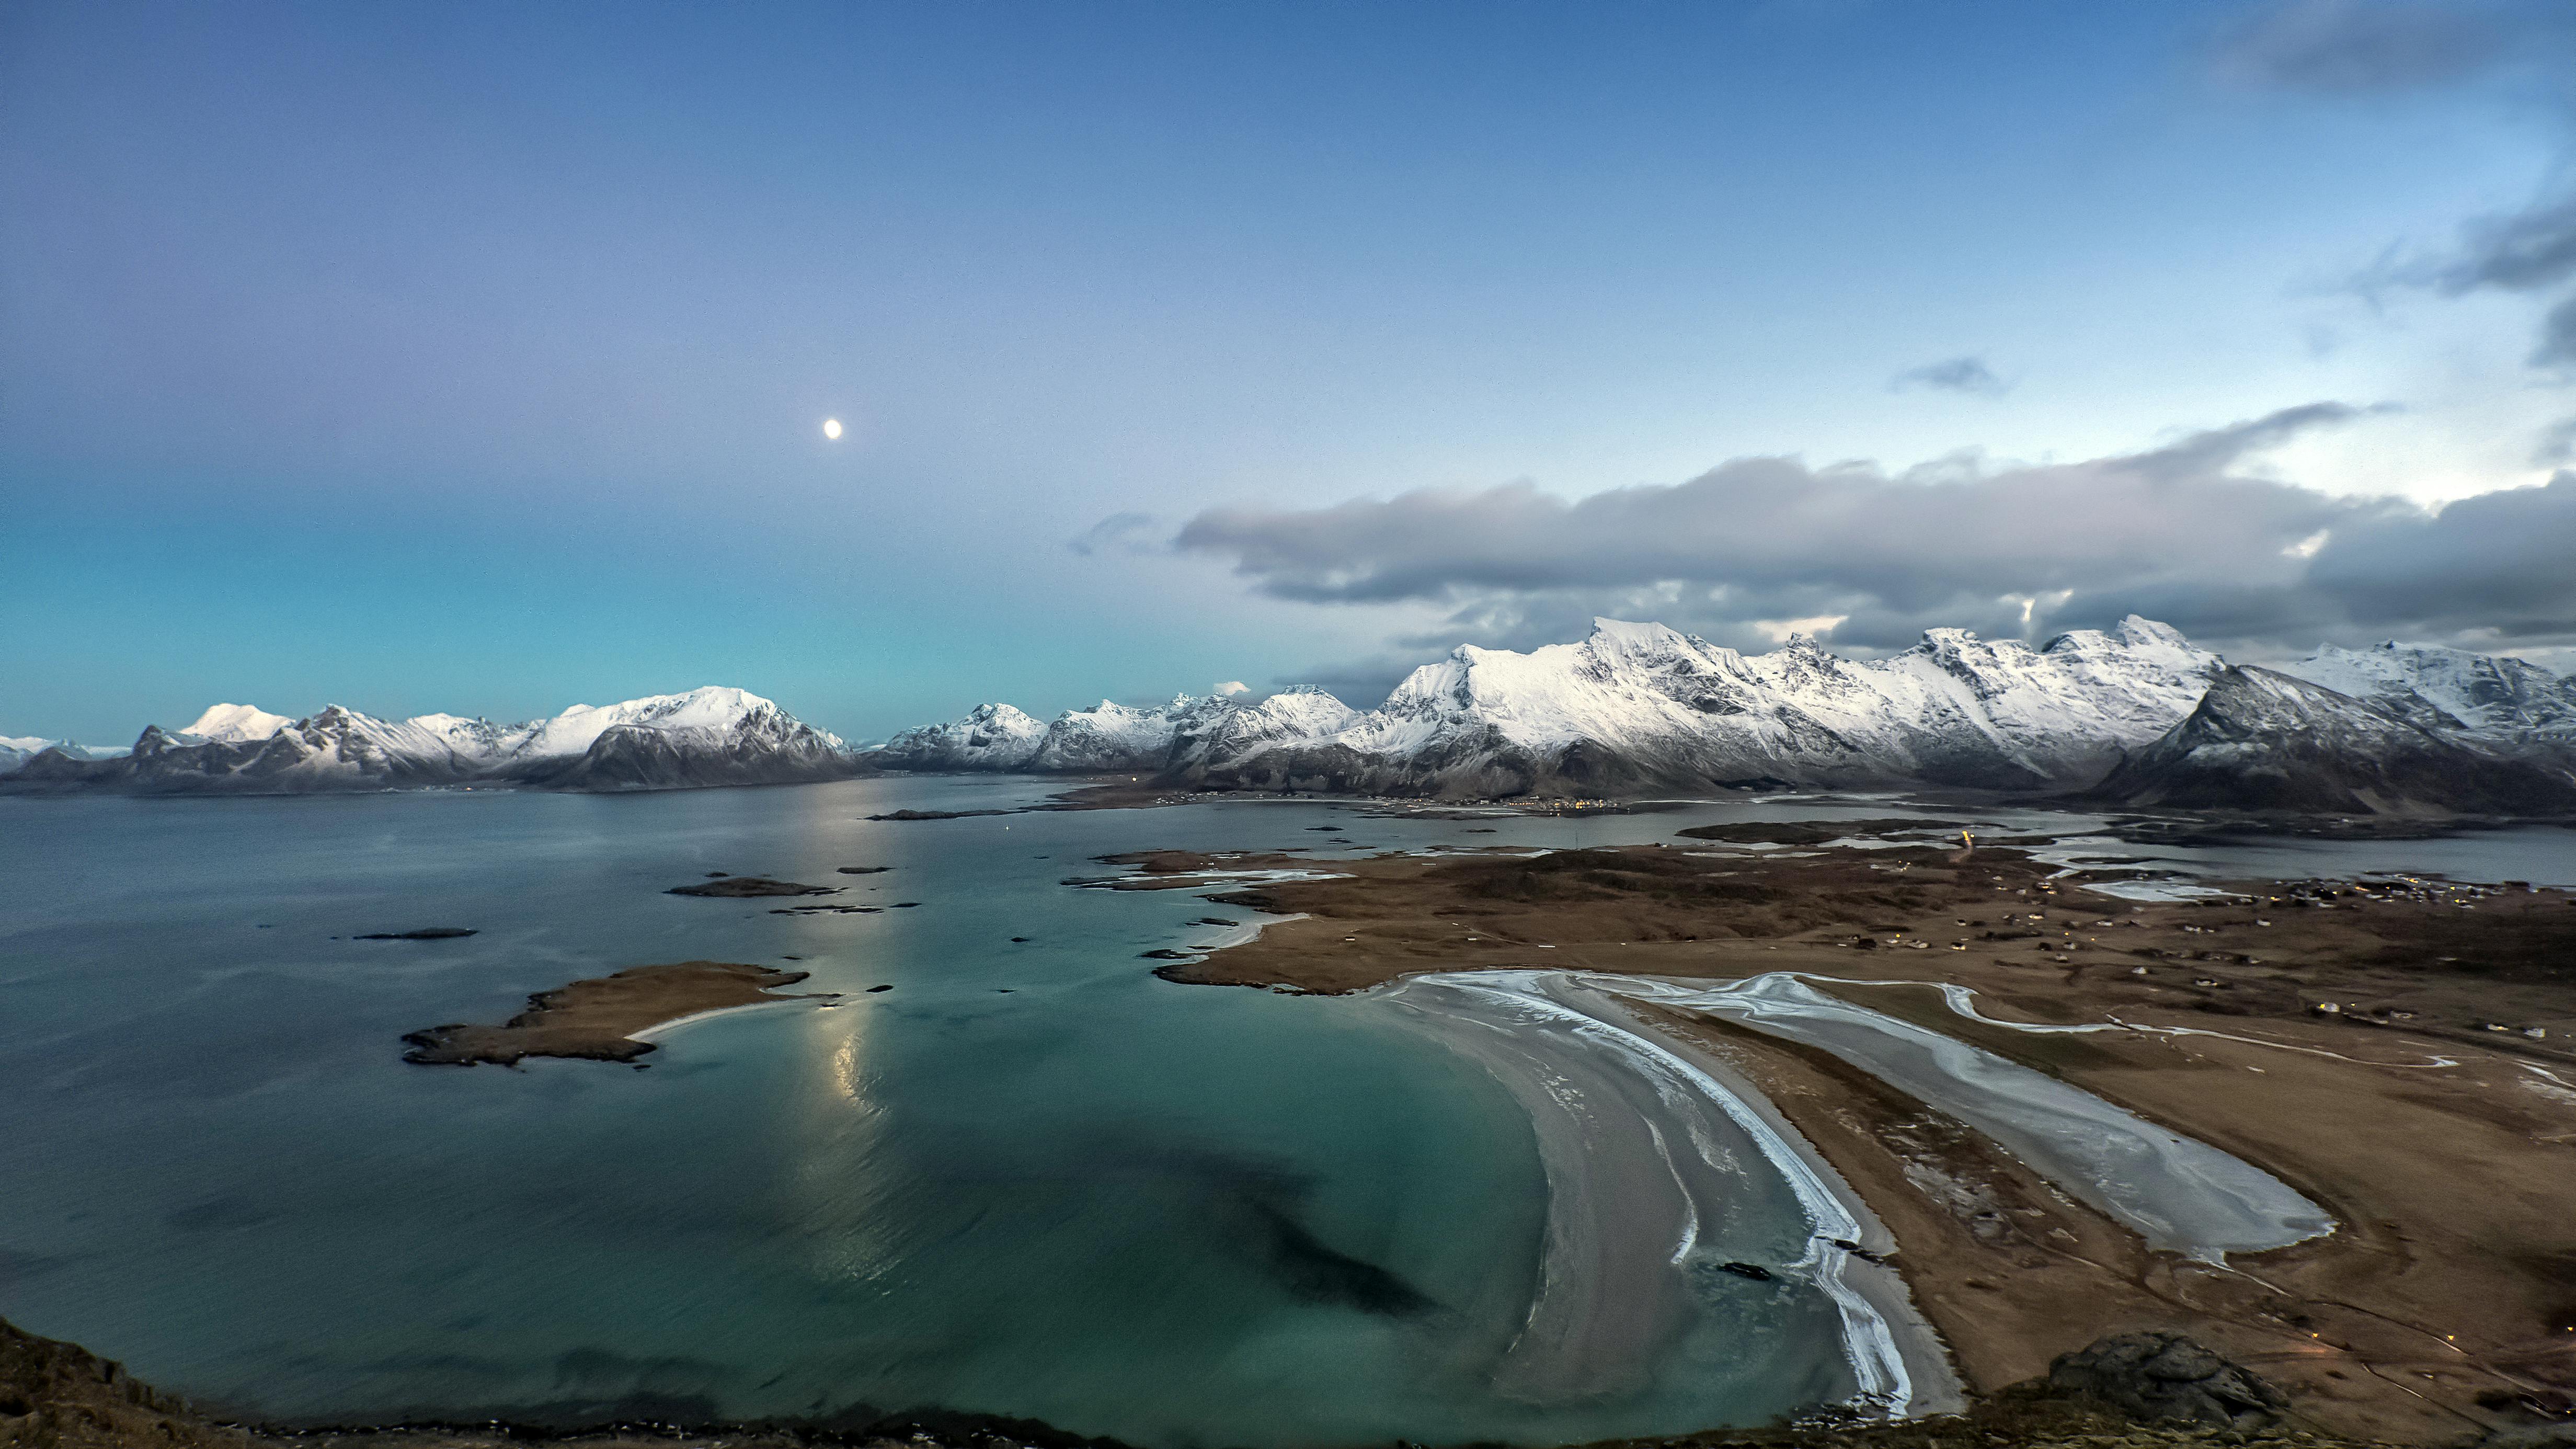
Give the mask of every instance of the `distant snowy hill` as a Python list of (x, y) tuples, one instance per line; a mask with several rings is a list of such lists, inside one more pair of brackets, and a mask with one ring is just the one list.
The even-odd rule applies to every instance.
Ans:
[(18, 768), (28, 761), (50, 749), (60, 750), (72, 758), (85, 761), (110, 758), (126, 753), (123, 747), (105, 748), (83, 746), (73, 741), (48, 739), (39, 737), (0, 737), (0, 777)]
[(734, 688), (709, 687), (600, 707), (576, 706), (553, 718), (506, 725), (441, 713), (388, 721), (334, 705), (304, 719), (290, 719), (243, 705), (216, 705), (181, 732), (147, 726), (130, 753), (114, 759), (92, 760), (59, 748), (39, 750), (0, 776), (0, 785), (26, 789), (106, 789), (153, 793), (299, 793), (497, 784), (584, 791), (794, 782), (863, 773), (838, 738), (804, 724), (765, 698)]
[[(2131, 806), (2370, 815), (2433, 815), (2462, 812), (2507, 815), (2576, 814), (2576, 777), (2561, 765), (2498, 753), (2458, 727), (2416, 722), (2411, 709), (2393, 708), (2379, 695), (2356, 697), (2289, 674), (2250, 666), (2226, 669), (2189, 717), (2167, 735), (2117, 768), (2092, 792), (2102, 800)], [(2364, 672), (2361, 681), (2387, 678)]]
[(1147, 773), (1182, 784), (1476, 797), (1583, 794), (1759, 781), (1808, 784), (1915, 782), (2012, 787), (2089, 784), (2129, 749), (2149, 744), (2189, 712), (2222, 662), (2165, 626), (2131, 617), (2115, 631), (2070, 633), (2040, 650), (1951, 630), (1931, 630), (1917, 648), (1868, 664), (1842, 660), (1805, 638), (1752, 658), (1659, 625), (1599, 619), (1585, 640), (1521, 653), (1464, 646), (1414, 673), (1375, 710), (1357, 711), (1318, 689), (1291, 690), (1256, 704), (1184, 696), (1150, 710), (1104, 704), (1065, 714), (1043, 727), (1008, 705), (986, 705), (961, 721), (900, 734), (873, 758), (891, 768)]
[(1025, 769), (1046, 734), (1046, 726), (1007, 703), (981, 705), (962, 718), (945, 724), (925, 726), (894, 735), (872, 754), (885, 768), (930, 771), (1016, 771)]
[(2576, 682), (2521, 660), (2438, 646), (2407, 646), (2391, 641), (2367, 650), (2349, 650), (2328, 646), (2303, 660), (2280, 666), (2280, 672), (2323, 686), (2429, 728), (2475, 731), (2493, 736), (2562, 736), (2576, 742)]
[(1950, 787), (2071, 793), (2134, 806), (2393, 813), (2576, 813), (2576, 683), (2523, 661), (2434, 646), (2329, 647), (2278, 670), (2235, 668), (2167, 626), (2131, 615), (2110, 631), (2072, 631), (2038, 648), (1940, 628), (1887, 659), (1847, 661), (1800, 635), (1771, 652), (1748, 656), (1657, 624), (1597, 619), (1584, 639), (1520, 652), (1464, 646), (1411, 674), (1374, 708), (1358, 710), (1318, 688), (1296, 687), (1253, 703), (1231, 692), (1137, 708), (1108, 701), (1043, 722), (1005, 703), (984, 704), (957, 720), (904, 731), (863, 752), (741, 689), (707, 687), (506, 724), (444, 713), (391, 721), (335, 706), (298, 720), (231, 702), (209, 708), (182, 731), (151, 727), (122, 755), (38, 738), (0, 738), (0, 789), (282, 793), (493, 785), (591, 791), (796, 782), (891, 770), (1133, 775), (1176, 787), (1482, 799), (1621, 795), (1725, 787)]
[(224, 703), (209, 707), (192, 723), (174, 736), (196, 742), (215, 742), (236, 743), (265, 740), (296, 723), (291, 717), (269, 713), (247, 705)]
[(1046, 725), (1008, 704), (985, 704), (957, 720), (898, 733), (867, 757), (880, 767), (905, 770), (1058, 773), (1163, 772), (1237, 757), (1268, 745), (1297, 742), (1332, 733), (1358, 717), (1357, 712), (1322, 690), (1300, 686), (1253, 705), (1222, 696), (1178, 696), (1166, 705), (1141, 710), (1106, 701), (1090, 709), (1068, 711)]

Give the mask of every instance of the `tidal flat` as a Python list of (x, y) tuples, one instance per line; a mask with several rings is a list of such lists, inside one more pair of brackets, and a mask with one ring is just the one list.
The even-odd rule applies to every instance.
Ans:
[[(2576, 1320), (2576, 1093), (2576, 899), (2563, 889), (2421, 877), (2175, 880), (2133, 858), (2085, 870), (2036, 840), (2001, 847), (1941, 836), (1919, 819), (1689, 829), (1674, 840), (1609, 848), (1375, 856), (1311, 876), (1206, 893), (1229, 905), (1290, 916), (1259, 936), (1164, 970), (1169, 979), (1357, 995), (1447, 1021), (1482, 1015), (1498, 1024), (1583, 1012), (1619, 1034), (1722, 1065), (1778, 1111), (1893, 1233), (1895, 1264), (1973, 1391), (1992, 1391), (2043, 1372), (2052, 1356), (2126, 1324), (2182, 1328), (2289, 1386), (2306, 1414), (2341, 1433), (2429, 1443), (2457, 1436), (2498, 1403), (2556, 1404), (2576, 1390), (2566, 1339)], [(1148, 852), (1128, 857), (1130, 889), (1286, 871), (1297, 858)]]

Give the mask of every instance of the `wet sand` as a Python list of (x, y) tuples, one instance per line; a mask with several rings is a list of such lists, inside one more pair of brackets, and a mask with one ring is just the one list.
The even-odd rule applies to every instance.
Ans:
[[(2044, 1371), (2049, 1357), (2121, 1328), (2181, 1328), (2286, 1385), (2302, 1418), (2326, 1431), (2429, 1444), (2517, 1421), (2518, 1405), (2564, 1406), (2576, 1393), (2576, 990), (2576, 912), (2563, 892), (2451, 890), (2434, 881), (2369, 890), (2240, 881), (2237, 894), (2199, 901), (2134, 901), (2097, 893), (2012, 849), (1729, 852), (1692, 843), (1660, 848), (1312, 862), (1289, 856), (1143, 857), (1130, 886), (1185, 885), (1233, 906), (1306, 916), (1162, 973), (1175, 980), (1357, 992), (1420, 973), (1503, 969), (1693, 982), (1798, 972), (1825, 995), (1968, 1044), (2263, 1170), (2332, 1217), (2331, 1234), (2214, 1263), (2167, 1250), (1964, 1121), (1829, 1051), (1675, 1000), (1627, 1004), (1646, 1028), (1752, 1081), (1893, 1232), (1896, 1262), (1972, 1388), (1986, 1392)], [(1225, 890), (1228, 874), (1336, 871)]]
[[(1853, 1403), (1887, 1414), (1954, 1412), (1964, 1401), (1935, 1334), (1913, 1308), (1899, 1279), (1875, 1260), (1896, 1244), (1859, 1197), (1749, 1092), (1711, 1077), (1725, 1068), (1691, 1059), (1593, 994), (1559, 979), (1530, 981), (1465, 973), (1410, 978), (1386, 997), (1416, 1028), (1488, 1067), (1529, 1112), (1548, 1184), (1549, 1222), (1538, 1293), (1523, 1329), (1494, 1375), (1498, 1392), (1543, 1401), (1630, 1390), (1682, 1325), (1713, 1274), (1734, 1274), (1736, 1291), (1817, 1293), (1840, 1319)], [(1735, 1222), (1749, 1194), (1778, 1191), (1777, 1178), (1806, 1226), (1784, 1241), (1749, 1238)], [(1768, 1167), (1747, 1173), (1746, 1159)]]
[(500, 1025), (450, 1024), (407, 1034), (405, 1061), (433, 1065), (514, 1064), (528, 1056), (542, 1056), (628, 1062), (657, 1048), (651, 1037), (686, 1022), (727, 1010), (798, 1000), (824, 1000), (829, 996), (781, 997), (773, 989), (805, 980), (809, 973), (738, 963), (692, 961), (632, 968), (606, 977), (582, 980), (529, 996), (530, 1009)]

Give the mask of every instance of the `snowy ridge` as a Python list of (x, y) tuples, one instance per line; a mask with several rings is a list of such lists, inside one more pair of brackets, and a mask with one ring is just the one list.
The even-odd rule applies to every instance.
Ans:
[(23, 759), (0, 783), (39, 789), (107, 788), (156, 793), (240, 792), (273, 793), (420, 788), (485, 783), (577, 790), (664, 788), (836, 778), (859, 772), (839, 738), (808, 726), (765, 698), (735, 688), (709, 687), (598, 707), (578, 705), (552, 718), (507, 725), (441, 713), (390, 721), (335, 705), (298, 720), (239, 705), (216, 705), (183, 732), (147, 726), (129, 755), (98, 761), (53, 748)]
[(1139, 768), (1150, 759), (1158, 769), (1176, 733), (1197, 717), (1202, 707), (1220, 703), (1182, 695), (1160, 708), (1144, 710), (1131, 709), (1106, 700), (1089, 710), (1066, 712), (1049, 725), (1035, 752), (1021, 768), (1041, 772), (1082, 772)]
[[(1880, 662), (1847, 662), (1801, 636), (1773, 653), (1749, 657), (1657, 624), (1598, 619), (1586, 639), (1523, 653), (1466, 646), (1414, 672), (1375, 710), (1358, 712), (1318, 689), (1292, 689), (1255, 705), (1185, 695), (1152, 710), (1104, 704), (1059, 716), (1032, 739), (1028, 715), (992, 704), (956, 722), (898, 735), (877, 758), (891, 768), (1150, 773), (1185, 784), (1484, 797), (1759, 781), (1828, 784), (1893, 780), (2022, 788), (2091, 783), (2126, 751), (2149, 744), (2189, 713), (2223, 662), (2166, 626), (2132, 617), (2114, 631), (2069, 633), (2040, 650), (1953, 630), (1931, 630), (1917, 647)], [(1003, 711), (1022, 726), (1006, 733), (992, 727)]]
[(1047, 726), (1008, 704), (984, 704), (956, 721), (901, 732), (888, 739), (874, 754), (886, 767), (899, 769), (1016, 771), (1025, 767), (1044, 738)]
[(1357, 710), (1319, 688), (1295, 687), (1262, 700), (1184, 695), (1145, 709), (1107, 701), (1042, 722), (1006, 704), (984, 704), (956, 721), (904, 731), (864, 754), (746, 690), (709, 686), (506, 724), (443, 713), (390, 721), (335, 705), (300, 720), (229, 702), (207, 709), (183, 731), (151, 727), (122, 755), (40, 738), (0, 738), (0, 789), (275, 793), (494, 784), (579, 791), (826, 780), (881, 769), (1130, 774), (1180, 786), (1485, 799), (1756, 786), (1933, 786), (2094, 791), (2102, 799), (2197, 808), (2551, 813), (2576, 775), (2576, 682), (2518, 660), (2430, 646), (2328, 647), (2282, 670), (2236, 669), (2167, 626), (2131, 615), (2111, 630), (2068, 632), (2040, 648), (1941, 628), (1884, 660), (1847, 661), (1802, 635), (1752, 656), (1659, 625), (1598, 618), (1584, 639), (1521, 652), (1464, 646), (1410, 674), (1376, 709)]
[(2326, 646), (2303, 660), (2280, 666), (2280, 672), (2317, 684), (2428, 728), (2473, 730), (2490, 733), (2576, 736), (2576, 679), (2566, 679), (2522, 660), (2439, 646), (2409, 646), (2390, 641), (2365, 651)]
[[(501, 729), (503, 751), (515, 759), (534, 759), (583, 754), (609, 729), (632, 727), (666, 730), (774, 730), (779, 720), (792, 720), (774, 702), (737, 688), (704, 687), (681, 694), (646, 697), (606, 706), (577, 705), (550, 719)], [(839, 738), (815, 732), (835, 748), (841, 747)]]
[(86, 761), (113, 758), (127, 752), (121, 747), (109, 748), (84, 746), (67, 739), (59, 740), (40, 737), (0, 737), (0, 775), (4, 775), (49, 750), (58, 750), (70, 758)]
[(2225, 669), (2188, 718), (2147, 749), (2116, 768), (2092, 794), (2118, 804), (2194, 809), (2319, 812), (2353, 815), (2439, 815), (2465, 812), (2504, 815), (2576, 814), (2576, 776), (2563, 763), (2499, 752), (2471, 731), (2416, 723), (2372, 698), (2357, 698), (2287, 673), (2247, 666)]
[(1091, 709), (1067, 711), (1045, 724), (1007, 704), (983, 704), (956, 721), (908, 730), (894, 736), (867, 757), (880, 767), (905, 770), (1064, 773), (1129, 772), (1156, 773), (1238, 759), (1269, 745), (1301, 741), (1333, 733), (1359, 717), (1357, 712), (1320, 688), (1299, 685), (1253, 705), (1224, 696), (1177, 696), (1165, 705), (1141, 710), (1105, 700)]

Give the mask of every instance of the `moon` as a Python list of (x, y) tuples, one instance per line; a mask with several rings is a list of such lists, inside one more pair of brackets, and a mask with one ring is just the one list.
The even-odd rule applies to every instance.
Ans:
[(822, 425), (822, 431), (827, 440), (837, 440), (842, 436), (843, 426), (837, 418), (827, 418)]

